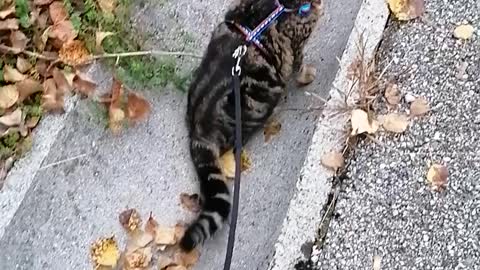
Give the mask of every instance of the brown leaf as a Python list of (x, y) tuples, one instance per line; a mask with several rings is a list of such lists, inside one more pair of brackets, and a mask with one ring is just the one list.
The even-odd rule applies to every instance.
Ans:
[(88, 97), (92, 96), (96, 89), (97, 85), (93, 82), (87, 79), (85, 75), (80, 73), (76, 73), (73, 78), (73, 82), (72, 80), (74, 90), (83, 95)]
[(409, 124), (409, 118), (405, 115), (395, 113), (386, 114), (383, 118), (382, 124), (385, 130), (396, 133), (403, 133), (407, 128)]
[(0, 23), (0, 30), (18, 30), (19, 28), (18, 20), (16, 18), (12, 18), (12, 19), (1, 20)]
[(56, 84), (58, 93), (64, 94), (70, 91), (70, 86), (63, 72), (59, 69), (55, 67), (52, 72), (53, 78)]
[(49, 14), (52, 21), (54, 25), (59, 23), (63, 21), (68, 19), (68, 13), (62, 1), (53, 1), (49, 6)]
[(302, 65), (302, 68), (301, 66), (300, 71), (296, 78), (297, 83), (302, 86), (307, 85), (313, 82), (315, 78), (316, 74), (317, 71), (315, 67), (311, 65)]
[(443, 165), (439, 164), (432, 164), (432, 165), (429, 169), (427, 174), (427, 178), (428, 182), (432, 185), (432, 189), (436, 191), (442, 191), (446, 188), (448, 175), (449, 175), (447, 167)]
[(420, 98), (416, 98), (412, 103), (410, 107), (410, 115), (415, 116), (420, 116), (424, 115), (430, 111), (430, 107), (427, 100), (425, 98), (421, 97)]
[(175, 265), (173, 259), (169, 256), (163, 255), (165, 254), (160, 254), (158, 257), (157, 261), (158, 263), (158, 270), (163, 270), (167, 269), (167, 267)]
[(16, 87), (19, 93), (19, 97), (17, 101), (22, 102), (27, 98), (33, 94), (39, 92), (43, 90), (42, 86), (39, 81), (29, 78), (26, 79), (18, 83), (17, 82)]
[(10, 15), (14, 14), (15, 12), (15, 6), (16, 5), (12, 4), (10, 6), (5, 9), (0, 11), (0, 19), (4, 19)]
[(119, 215), (119, 221), (123, 228), (129, 232), (131, 232), (135, 230), (140, 227), (141, 222), (141, 218), (137, 210), (132, 208), (124, 211)]
[(397, 19), (405, 21), (414, 19), (423, 15), (425, 8), (424, 0), (387, 0), (390, 9)]
[(352, 111), (351, 116), (351, 120), (352, 130), (351, 135), (355, 135), (365, 133), (365, 132), (371, 134), (375, 133), (378, 129), (379, 125), (378, 121), (374, 119), (370, 121), (368, 114), (364, 111), (360, 109), (356, 109)]
[(96, 34), (96, 47), (97, 51), (102, 51), (102, 43), (105, 38), (109, 36), (114, 35), (114, 33), (112, 32), (105, 32), (97, 31)]
[(83, 42), (78, 40), (71, 40), (65, 43), (64, 43), (59, 52), (59, 57), (61, 61), (69, 65), (74, 66), (80, 65), (84, 64), (90, 60), (90, 55)]
[(281, 123), (276, 120), (272, 120), (271, 122), (270, 120), (264, 128), (264, 141), (267, 142), (274, 136), (278, 134), (280, 132), (281, 128)]
[(96, 266), (109, 266), (113, 267), (116, 265), (120, 255), (117, 244), (113, 236), (109, 238), (104, 238), (100, 239), (93, 243), (90, 249), (90, 254), (92, 259)]
[(195, 249), (188, 253), (186, 253), (180, 249), (179, 249), (175, 252), (174, 256), (174, 260), (175, 264), (180, 265), (181, 265), (188, 268), (196, 264), (200, 256), (199, 250)]
[(150, 244), (154, 239), (154, 235), (147, 233), (146, 232), (139, 229), (134, 230), (136, 231), (131, 232), (127, 241), (127, 243), (126, 252), (129, 253), (133, 252), (141, 248), (143, 248)]
[(147, 247), (139, 249), (131, 253), (125, 255), (125, 270), (134, 269), (138, 269), (138, 270), (146, 268), (150, 263), (152, 259), (152, 248), (150, 247)]
[(6, 114), (0, 117), (0, 124), (2, 124), (8, 127), (15, 126), (17, 126), (21, 124), (23, 119), (22, 118), (22, 110), (19, 108), (16, 109), (16, 110), (8, 114)]
[(183, 238), (184, 235), (186, 230), (185, 226), (181, 224), (176, 224), (175, 227), (175, 238), (177, 242), (182, 238)]
[(70, 41), (75, 39), (77, 36), (77, 34), (70, 20), (65, 20), (53, 25), (48, 32), (48, 37), (52, 38), (57, 39), (58, 43), (62, 45), (58, 46), (55, 47), (60, 47), (64, 44)]
[(16, 49), (21, 51), (25, 50), (26, 47), (29, 41), (29, 40), (23, 32), (19, 31), (12, 31), (9, 37), (11, 44), (12, 47)]
[(127, 114), (127, 118), (132, 121), (139, 121), (144, 119), (149, 115), (151, 110), (150, 105), (146, 99), (139, 95), (135, 93), (131, 92), (128, 93), (127, 108), (126, 107)]
[(115, 9), (117, 4), (117, 0), (97, 0), (97, 2), (99, 6), (102, 11), (103, 12), (107, 14), (112, 15)]
[(147, 221), (144, 228), (145, 232), (150, 234), (155, 237), (156, 231), (159, 225), (158, 223), (153, 216), (151, 212), (149, 218)]
[(387, 101), (390, 105), (396, 105), (400, 103), (401, 98), (401, 94), (399, 90), (397, 85), (393, 83), (389, 83), (386, 88), (385, 93), (385, 97)]
[(114, 77), (112, 84), (111, 96), (111, 100), (109, 108), (109, 127), (111, 131), (115, 134), (121, 130), (123, 122), (125, 118), (125, 114), (121, 107), (121, 98), (123, 91), (123, 87), (121, 83)]
[(0, 87), (0, 109), (5, 109), (9, 108), (15, 104), (19, 98), (19, 93), (17, 87), (14, 85), (5, 85), (7, 86)]
[(187, 210), (192, 212), (197, 213), (199, 212), (201, 208), (200, 201), (200, 196), (197, 194), (193, 194), (181, 193), (180, 196), (180, 201), (183, 208)]
[(344, 158), (342, 153), (334, 151), (326, 153), (322, 156), (321, 161), (322, 165), (323, 165), (328, 168), (333, 170), (336, 171), (344, 166)]
[(47, 5), (53, 2), (53, 0), (34, 0), (34, 4), (37, 5)]
[(32, 68), (32, 64), (27, 60), (21, 57), (17, 57), (17, 59), (16, 66), (20, 73), (25, 73), (31, 69)]
[(4, 68), (3, 73), (4, 71), (3, 77), (4, 75), (4, 80), (7, 82), (18, 82), (26, 79), (26, 76), (18, 71), (18, 70), (14, 68), (9, 65), (5, 65)]
[(175, 233), (175, 227), (158, 226), (156, 232), (155, 239), (155, 243), (159, 245), (172, 245), (176, 244), (177, 238), (176, 240)]
[(44, 93), (42, 97), (42, 105), (41, 103), (42, 108), (43, 108), (48, 111), (63, 111), (64, 107), (64, 99), (62, 94), (58, 93), (54, 79), (51, 78), (46, 80), (43, 84)]

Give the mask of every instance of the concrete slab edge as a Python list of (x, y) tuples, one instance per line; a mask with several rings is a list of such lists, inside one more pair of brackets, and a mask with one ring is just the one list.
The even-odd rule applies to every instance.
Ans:
[(280, 270), (293, 269), (296, 262), (304, 257), (301, 248), (304, 243), (311, 242), (315, 240), (320, 223), (320, 215), (325, 204), (331, 187), (332, 172), (322, 166), (320, 161), (323, 154), (333, 150), (341, 150), (344, 146), (346, 135), (345, 127), (350, 115), (344, 114), (333, 116), (333, 112), (338, 111), (338, 103), (343, 99), (339, 91), (347, 91), (352, 83), (347, 78), (347, 68), (354, 61), (358, 54), (358, 44), (362, 37), (366, 44), (365, 53), (366, 58), (371, 59), (374, 55), (378, 45), (381, 40), (389, 13), (385, 0), (364, 0), (358, 14), (352, 31), (340, 62), (340, 66), (330, 91), (330, 99), (325, 106), (323, 116), (319, 118), (300, 176), (297, 182), (295, 195), (290, 202), (280, 235), (274, 247), (274, 254), (269, 266), (268, 270)]

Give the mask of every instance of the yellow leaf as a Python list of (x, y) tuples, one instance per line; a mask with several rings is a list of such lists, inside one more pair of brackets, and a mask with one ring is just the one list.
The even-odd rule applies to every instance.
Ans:
[(129, 232), (133, 232), (134, 231), (138, 228), (140, 227), (141, 219), (140, 215), (136, 209), (132, 208), (124, 211), (119, 215), (119, 221), (123, 228)]
[(332, 151), (323, 155), (321, 159), (321, 163), (326, 167), (335, 171), (340, 168), (342, 168), (344, 165), (344, 158), (341, 152)]
[(383, 117), (383, 122), (382, 124), (385, 130), (396, 133), (402, 133), (407, 129), (409, 122), (409, 118), (405, 115), (395, 113), (391, 113), (386, 115)]
[(415, 116), (421, 116), (429, 112), (430, 111), (430, 107), (427, 100), (425, 98), (421, 97), (420, 98), (416, 98), (412, 103), (410, 107), (410, 115)]
[(458, 39), (468, 40), (469, 39), (472, 37), (475, 30), (473, 26), (469, 24), (464, 24), (455, 28), (454, 33), (454, 37), (456, 37)]
[(175, 227), (172, 227), (158, 226), (156, 230), (155, 241), (156, 244), (161, 245), (172, 245), (176, 244), (175, 229)]
[(437, 191), (441, 191), (445, 189), (446, 187), (448, 175), (448, 168), (440, 164), (432, 164), (427, 173), (427, 178), (428, 182), (432, 185), (433, 190)]
[[(233, 150), (229, 150), (220, 157), (220, 164), (223, 174), (228, 178), (234, 178), (235, 174), (235, 158), (233, 152)], [(242, 172), (249, 169), (251, 166), (251, 161), (246, 151), (242, 149), (241, 156), (241, 170)]]
[(422, 15), (425, 11), (425, 7), (424, 0), (387, 0), (390, 9), (395, 16), (399, 20), (411, 20), (416, 18)]
[(109, 266), (113, 267), (116, 265), (120, 255), (117, 244), (113, 236), (109, 238), (103, 238), (98, 240), (92, 244), (90, 251), (92, 259), (96, 266)]
[(22, 123), (22, 110), (19, 108), (16, 109), (16, 110), (8, 114), (4, 115), (0, 117), (0, 124), (2, 124), (8, 127), (21, 125), (20, 124)]
[(361, 134), (366, 132), (367, 133), (372, 134), (376, 132), (378, 130), (379, 126), (378, 121), (374, 119), (370, 120), (369, 119), (367, 112), (364, 111), (360, 109), (356, 109), (352, 111), (351, 116), (351, 120), (352, 130), (351, 135), (356, 135)]
[(280, 123), (276, 120), (272, 120), (271, 122), (270, 120), (264, 128), (264, 138), (265, 142), (268, 142), (271, 138), (279, 133), (281, 129), (281, 123)]
[(5, 82), (18, 82), (23, 80), (26, 79), (26, 76), (18, 71), (18, 70), (14, 68), (9, 65), (5, 65), (4, 68), (4, 74), (3, 74)]
[(5, 85), (7, 86), (0, 87), (0, 107), (1, 109), (5, 109), (9, 108), (14, 105), (17, 101), (19, 97), (19, 93), (16, 86), (14, 85)]

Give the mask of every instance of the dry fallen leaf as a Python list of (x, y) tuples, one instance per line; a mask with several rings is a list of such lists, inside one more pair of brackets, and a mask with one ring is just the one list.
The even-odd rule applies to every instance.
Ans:
[(159, 225), (158, 223), (153, 216), (151, 212), (149, 218), (147, 221), (144, 228), (145, 232), (150, 234), (155, 237), (156, 231)]
[(40, 118), (41, 117), (35, 116), (30, 118), (25, 122), (25, 126), (30, 129), (36, 127), (38, 125)]
[(152, 259), (152, 248), (150, 247), (146, 247), (144, 248), (138, 249), (135, 251), (131, 253), (126, 254), (125, 259), (125, 270), (138, 270), (146, 268), (150, 263)]
[(180, 241), (181, 237), (182, 239), (184, 235), (186, 230), (185, 226), (181, 224), (176, 224), (175, 227), (175, 238), (177, 242)]
[(166, 270), (188, 270), (185, 266), (179, 265), (171, 265), (173, 266), (169, 266), (164, 269)]
[(79, 73), (75, 74), (72, 80), (73, 87), (75, 91), (83, 95), (88, 97), (92, 96), (96, 89), (97, 85), (93, 82), (87, 79), (83, 74)]
[(62, 95), (70, 91), (70, 86), (63, 72), (59, 69), (55, 67), (52, 72), (53, 78), (56, 84), (58, 93), (61, 93)]
[(161, 245), (172, 245), (176, 244), (177, 238), (176, 240), (175, 233), (175, 227), (158, 226), (156, 230), (155, 241), (156, 244)]
[(379, 128), (379, 124), (377, 120), (373, 119), (370, 122), (367, 112), (364, 111), (360, 109), (354, 109), (351, 114), (351, 118), (352, 130), (351, 135), (356, 135), (361, 134), (366, 132), (370, 134), (371, 134), (375, 133), (378, 129)]
[(394, 113), (386, 114), (383, 118), (382, 124), (385, 130), (396, 133), (403, 133), (407, 128), (409, 124), (409, 119), (406, 115)]
[(18, 30), (19, 28), (18, 20), (14, 18), (10, 19), (2, 20), (0, 22), (0, 30)]
[(109, 36), (114, 35), (114, 33), (112, 32), (105, 32), (97, 31), (96, 34), (96, 47), (97, 51), (101, 51), (102, 47), (102, 43), (105, 38)]
[[(15, 13), (15, 6), (16, 5), (12, 4), (10, 6), (5, 9), (0, 11), (0, 19), (4, 19), (10, 15)], [(0, 3), (4, 3), (2, 2), (0, 2)]]
[(55, 111), (60, 110), (60, 111), (64, 109), (64, 99), (62, 94), (58, 93), (54, 79), (51, 78), (46, 80), (43, 84), (44, 93), (42, 97), (42, 105), (41, 103), (42, 108), (43, 108), (48, 111)]
[(0, 87), (0, 109), (5, 109), (9, 108), (15, 104), (19, 98), (19, 93), (16, 86), (14, 85), (5, 85), (7, 86)]
[[(223, 174), (228, 178), (234, 178), (235, 174), (235, 158), (233, 152), (233, 150), (229, 150), (220, 157), (220, 164)], [(241, 170), (242, 172), (249, 169), (251, 166), (251, 161), (247, 154), (245, 150), (242, 149), (241, 158)]]
[(90, 55), (87, 49), (82, 41), (76, 40), (70, 40), (62, 45), (61, 49), (59, 51), (59, 57), (61, 61), (69, 65), (74, 66), (80, 65), (84, 64), (90, 60)]
[(130, 253), (140, 248), (143, 248), (150, 244), (154, 239), (154, 235), (151, 234), (144, 231), (140, 229), (136, 229), (136, 230), (130, 233), (127, 241), (126, 252)]
[(20, 51), (26, 50), (25, 49), (26, 47), (29, 41), (29, 40), (23, 32), (19, 31), (12, 31), (9, 37), (11, 43), (11, 47), (12, 47)]
[(33, 67), (31, 63), (27, 60), (21, 57), (17, 57), (16, 67), (20, 73), (25, 73), (31, 69)]
[(317, 70), (316, 69), (313, 65), (303, 65), (300, 69), (298, 76), (296, 78), (297, 83), (300, 85), (307, 85), (313, 82), (314, 81)]
[(199, 250), (195, 249), (190, 252), (186, 253), (179, 249), (175, 252), (174, 257), (174, 263), (178, 265), (181, 265), (188, 268), (196, 264), (200, 256)]
[(34, 0), (34, 4), (37, 5), (45, 5), (49, 4), (53, 2), (53, 0)]
[(326, 167), (335, 171), (344, 166), (344, 158), (341, 152), (332, 151), (323, 155), (321, 159), (321, 163)]
[(117, 244), (113, 235), (112, 237), (100, 239), (93, 243), (90, 250), (91, 257), (96, 266), (109, 266), (113, 267), (116, 265), (120, 255)]
[(158, 257), (157, 261), (158, 263), (158, 270), (163, 270), (167, 269), (167, 267), (174, 265), (174, 263), (173, 259), (169, 256), (163, 255), (165, 254), (160, 254)]
[(385, 93), (385, 97), (387, 101), (390, 105), (396, 105), (400, 103), (401, 98), (401, 94), (398, 88), (398, 85), (397, 85), (393, 83), (389, 83), (386, 88)]
[(135, 93), (131, 92), (129, 92), (127, 98), (127, 103), (126, 108), (127, 114), (127, 118), (132, 121), (139, 121), (144, 119), (149, 115), (151, 110), (150, 105), (146, 99), (139, 95)]
[(18, 102), (22, 102), (27, 98), (33, 94), (39, 92), (43, 90), (42, 86), (39, 81), (29, 78), (26, 79), (16, 84), (16, 85), (19, 95)]
[(268, 142), (271, 138), (279, 133), (281, 129), (281, 123), (276, 120), (272, 120), (268, 122), (264, 128), (264, 138), (265, 142)]
[(411, 20), (416, 18), (422, 16), (425, 10), (425, 5), (424, 0), (387, 0), (390, 9), (395, 16), (399, 20)]
[(432, 164), (428, 171), (427, 175), (427, 179), (430, 184), (432, 185), (432, 189), (436, 191), (441, 191), (445, 189), (447, 184), (448, 172), (448, 171), (447, 167), (440, 164)]
[(68, 19), (68, 13), (64, 6), (63, 1), (53, 1), (49, 6), (49, 14), (53, 24), (57, 24), (63, 21)]
[(108, 15), (112, 15), (114, 11), (117, 4), (117, 0), (97, 0), (97, 2), (101, 10)]
[(116, 134), (121, 130), (123, 122), (125, 119), (125, 114), (121, 107), (121, 98), (123, 90), (122, 84), (114, 77), (112, 84), (111, 96), (111, 100), (109, 108), (109, 127), (112, 132)]
[(180, 201), (183, 208), (187, 210), (192, 212), (197, 213), (199, 212), (201, 208), (200, 201), (200, 196), (197, 194), (193, 194), (181, 193), (180, 196)]
[(5, 65), (4, 68), (3, 72), (4, 72), (3, 76), (5, 81), (8, 82), (19, 82), (27, 78), (26, 77), (26, 76), (18, 71), (18, 70), (14, 68), (9, 65)]
[(136, 209), (131, 208), (131, 209), (124, 210), (119, 216), (119, 221), (123, 228), (129, 232), (131, 232), (137, 229), (141, 224), (141, 219), (140, 215)]
[(427, 100), (425, 98), (421, 97), (420, 98), (416, 98), (412, 103), (410, 107), (410, 115), (415, 116), (420, 116), (424, 115), (430, 111), (430, 107)]
[(77, 34), (74, 28), (72, 23), (68, 20), (65, 20), (53, 25), (48, 32), (48, 37), (55, 39), (57, 39), (57, 43), (61, 45), (57, 46), (55, 46), (61, 48), (64, 44), (70, 41), (75, 39), (77, 36)]
[(4, 115), (0, 117), (0, 124), (4, 125), (8, 127), (15, 126), (17, 126), (21, 124), (23, 119), (22, 118), (22, 110), (19, 108), (16, 109), (16, 110), (10, 113)]
[(473, 26), (469, 24), (464, 24), (455, 28), (454, 32), (453, 34), (455, 38), (460, 39), (467, 40), (471, 38), (472, 37), (475, 30)]

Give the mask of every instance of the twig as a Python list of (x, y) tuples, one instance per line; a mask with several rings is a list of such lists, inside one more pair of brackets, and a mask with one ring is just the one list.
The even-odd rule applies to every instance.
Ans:
[(324, 103), (327, 103), (327, 99), (326, 101), (324, 98), (317, 94), (313, 92), (307, 91), (305, 91), (305, 95), (310, 96), (312, 96), (317, 99)]
[(80, 155), (79, 155), (62, 160), (52, 163), (49, 164), (42, 167), (38, 169), (39, 171), (42, 170), (58, 165), (71, 161), (77, 159), (81, 158), (87, 155), (87, 153), (85, 153)]
[(50, 57), (37, 53), (31, 51), (23, 50), (16, 48), (11, 47), (4, 45), (0, 45), (0, 50), (4, 50), (8, 52), (13, 52), (11, 53), (17, 54), (22, 53), (27, 55), (33, 57), (44, 60), (53, 61), (57, 60), (59, 58), (54, 57)]
[(107, 53), (99, 55), (95, 55), (90, 58), (90, 62), (92, 60), (107, 58), (116, 58), (125, 57), (138, 56), (151, 55), (172, 56), (187, 56), (197, 58), (202, 58), (202, 55), (199, 55), (195, 53), (182, 52), (176, 51), (170, 52), (166, 51), (162, 51), (151, 50), (147, 51), (128, 52), (122, 53)]

